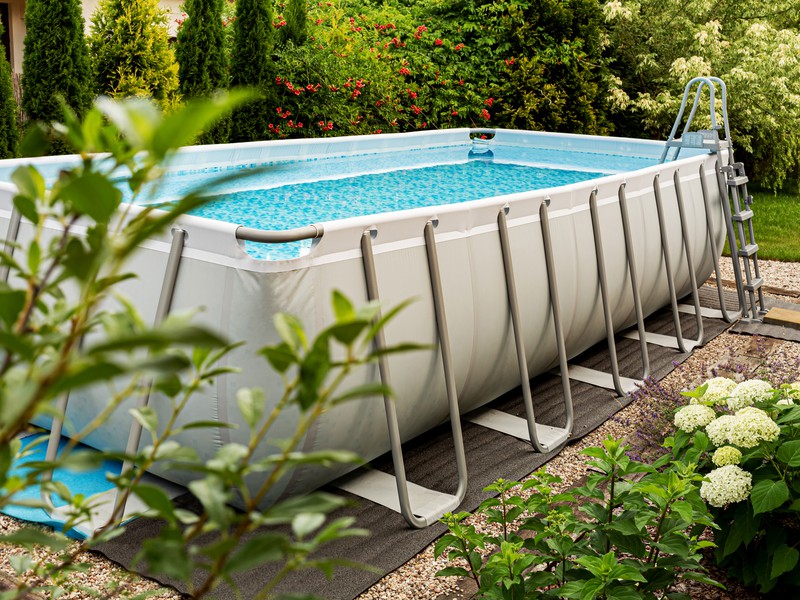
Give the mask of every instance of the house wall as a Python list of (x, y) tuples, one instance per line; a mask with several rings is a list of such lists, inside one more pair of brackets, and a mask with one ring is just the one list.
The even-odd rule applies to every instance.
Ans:
[[(10, 50), (12, 71), (21, 74), (25, 32), (24, 16), (26, 1), (22, 0), (8, 0), (9, 10), (11, 49)], [(169, 27), (170, 35), (175, 35), (177, 28), (176, 19), (181, 16), (180, 6), (184, 0), (160, 0), (161, 6), (169, 11)], [(83, 0), (83, 14), (86, 25), (86, 31), (88, 34), (92, 15), (100, 0)]]

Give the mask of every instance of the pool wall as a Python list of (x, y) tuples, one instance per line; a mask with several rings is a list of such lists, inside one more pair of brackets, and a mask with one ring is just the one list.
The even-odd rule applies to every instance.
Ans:
[[(541, 204), (548, 198), (553, 248), (568, 356), (575, 356), (606, 337), (589, 208), (589, 195), (596, 189), (613, 320), (618, 331), (636, 323), (618, 197), (620, 186), (625, 185), (644, 313), (649, 314), (670, 303), (654, 195), (654, 178), (659, 178), (668, 240), (679, 296), (691, 291), (673, 178), (679, 172), (688, 223), (687, 235), (698, 281), (704, 281), (713, 268), (700, 177), (705, 177), (713, 210), (708, 219), (719, 249), (726, 235), (714, 155), (697, 152), (678, 161), (562, 187), (431, 208), (424, 208), (323, 223), (324, 235), (315, 240), (308, 254), (291, 260), (265, 261), (248, 256), (236, 235), (237, 225), (186, 216), (175, 224), (188, 233), (172, 305), (173, 312), (202, 308), (196, 319), (246, 344), (225, 357), (227, 364), (241, 368), (241, 374), (220, 377), (213, 388), (195, 396), (183, 420), (216, 420), (240, 425), (239, 429), (222, 428), (185, 432), (179, 441), (196, 448), (202, 457), (211, 457), (219, 446), (231, 442), (248, 443), (247, 429), (236, 409), (235, 392), (242, 387), (262, 387), (274, 403), (283, 385), (254, 351), (279, 339), (271, 320), (279, 310), (299, 316), (312, 335), (332, 322), (331, 291), (338, 288), (359, 305), (368, 301), (360, 245), (364, 231), (372, 231), (378, 285), (384, 306), (415, 299), (385, 330), (387, 343), (413, 342), (436, 345), (437, 332), (423, 232), (429, 220), (434, 224), (460, 407), (463, 414), (520, 385), (496, 218), (506, 208), (530, 376), (545, 372), (558, 364), (539, 212)], [(429, 133), (234, 145), (217, 148), (188, 148), (177, 154), (172, 164), (200, 166), (205, 155), (232, 165), (257, 164), (282, 158), (301, 160), (323, 155), (410, 150), (438, 145), (471, 144), (469, 129)], [(389, 358), (401, 434), (406, 441), (449, 419), (440, 352), (418, 351)], [(389, 450), (383, 401), (373, 398), (343, 404), (322, 417), (305, 437), (304, 449), (347, 448), (370, 460)], [(658, 157), (664, 145), (660, 142), (498, 130), (488, 144), (552, 146), (595, 154), (600, 167), (603, 152)], [(139, 278), (122, 284), (120, 291), (130, 297), (147, 321), (154, 316), (170, 245), (170, 232), (147, 241), (130, 266)], [(282, 481), (267, 502), (284, 493), (299, 493), (314, 489), (346, 471), (341, 469), (299, 469)], [(130, 403), (85, 441), (99, 448), (122, 450), (128, 435)], [(108, 390), (98, 387), (70, 398), (68, 418), (77, 428), (86, 425), (107, 402)], [(0, 234), (7, 232), (14, 187), (0, 183)], [(287, 438), (294, 432), (297, 414), (290, 409), (275, 423), (273, 439)], [(345, 387), (379, 379), (376, 366), (352, 374)], [(171, 403), (154, 393), (150, 403), (165, 421)], [(177, 471), (155, 472), (177, 483), (187, 483), (193, 475)], [(24, 245), (32, 230), (23, 220), (18, 239)], [(276, 451), (267, 444), (259, 450), (261, 457)]]

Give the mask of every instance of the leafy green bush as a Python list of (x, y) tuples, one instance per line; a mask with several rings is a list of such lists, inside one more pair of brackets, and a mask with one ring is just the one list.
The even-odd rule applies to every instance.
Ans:
[(233, 27), (233, 45), (231, 65), (231, 83), (235, 86), (246, 86), (259, 91), (264, 97), (243, 107), (234, 113), (232, 119), (231, 142), (262, 140), (266, 135), (268, 122), (275, 105), (275, 89), (274, 85), (275, 69), (272, 56), (273, 44), (273, 33), (271, 0), (238, 0), (236, 7), (236, 17)]
[(285, 5), (284, 18), (286, 25), (280, 30), (283, 43), (290, 42), (296, 45), (300, 45), (306, 42), (308, 36), (307, 27), (307, 5), (306, 0), (287, 0)]
[[(716, 75), (727, 82), (730, 93), (729, 108), (733, 138), (738, 149), (744, 151), (757, 181), (775, 189), (786, 183), (796, 186), (800, 172), (800, 106), (797, 100), (800, 89), (800, 36), (795, 1), (779, 0), (766, 4), (755, 0), (708, 2), (672, 0), (613, 0), (605, 3), (604, 9), (609, 25), (609, 50), (615, 82), (611, 95), (616, 123), (621, 132), (638, 136), (644, 133), (664, 139), (677, 113), (684, 86), (693, 76)], [(708, 114), (701, 116), (700, 125), (708, 126)]]
[(706, 477), (699, 494), (712, 506), (712, 513), (720, 528), (715, 534), (717, 561), (731, 574), (764, 593), (785, 593), (794, 598), (800, 585), (800, 574), (796, 568), (800, 556), (797, 547), (800, 542), (800, 405), (800, 384), (785, 384), (777, 389), (764, 380), (747, 380), (738, 384), (721, 376), (708, 381), (695, 390), (684, 394), (692, 402), (675, 412), (676, 434), (666, 442), (677, 459), (698, 461)]
[(160, 8), (157, 0), (141, 0), (133, 3), (128, 0), (101, 0), (92, 18), (91, 34), (89, 38), (96, 92), (113, 97), (141, 96), (156, 99), (164, 109), (174, 106), (178, 99), (178, 68), (173, 51), (168, 44), (168, 14)]
[[(229, 69), (225, 49), (225, 35), (222, 18), (223, 14), (223, 0), (187, 0), (184, 6), (187, 15), (180, 25), (177, 36), (176, 55), (179, 65), (180, 92), (185, 99), (200, 98), (208, 98), (218, 91), (227, 89), (229, 81)], [(225, 119), (215, 125), (211, 130), (200, 135), (198, 139), (199, 143), (224, 143), (229, 139), (230, 121)]]
[[(90, 72), (88, 52), (84, 36), (84, 22), (81, 11), (81, 3), (77, 0), (31, 0), (27, 2), (25, 14), (26, 33), (24, 43), (22, 86), (22, 109), (30, 120), (49, 123), (62, 119), (60, 98), (81, 118), (89, 108), (91, 100)], [(58, 143), (52, 150), (56, 152), (66, 152), (69, 147)]]
[[(364, 534), (344, 518), (326, 524), (326, 514), (344, 504), (344, 499), (321, 493), (286, 500), (264, 509), (261, 501), (281, 477), (299, 464), (327, 465), (358, 460), (352, 453), (333, 450), (297, 451), (298, 444), (319, 414), (348, 399), (392, 393), (379, 383), (344, 392), (339, 389), (351, 371), (378, 360), (371, 341), (380, 327), (397, 312), (390, 311), (379, 321), (376, 303), (358, 310), (338, 292), (333, 294), (334, 323), (310, 340), (298, 320), (285, 314), (274, 316), (280, 343), (259, 350), (271, 367), (281, 373), (287, 386), (268, 407), (264, 390), (242, 389), (236, 397), (240, 414), (250, 433), (247, 444), (225, 444), (207, 461), (173, 438), (184, 430), (233, 426), (225, 423), (192, 422), (182, 413), (195, 392), (236, 369), (217, 364), (233, 346), (212, 331), (191, 324), (191, 315), (174, 314), (155, 326), (147, 326), (130, 303), (118, 295), (117, 286), (134, 275), (127, 271), (128, 261), (145, 239), (169, 227), (175, 218), (203, 202), (199, 189), (158, 210), (151, 206), (136, 214), (121, 205), (122, 194), (115, 184), (120, 172), (130, 172), (124, 183), (136, 197), (157, 174), (167, 155), (251, 97), (240, 93), (208, 102), (188, 103), (164, 118), (151, 102), (133, 98), (120, 102), (101, 97), (82, 123), (68, 110), (61, 128), (85, 158), (48, 187), (37, 168), (23, 165), (12, 175), (18, 191), (13, 204), (32, 227), (32, 238), (11, 253), (0, 252), (0, 265), (6, 272), (0, 285), (0, 508), (19, 502), (44, 508), (43, 504), (17, 498), (22, 491), (34, 484), (66, 503), (66, 529), (89, 522), (99, 499), (71, 493), (63, 484), (42, 482), (43, 475), (54, 467), (73, 469), (99, 467), (105, 458), (129, 459), (138, 468), (109, 478), (124, 498), (134, 494), (148, 507), (147, 515), (165, 521), (159, 536), (145, 541), (135, 561), (147, 563), (150, 572), (186, 582), (197, 599), (211, 594), (219, 583), (268, 561), (284, 563), (279, 575), (263, 591), (265, 598), (282, 576), (297, 567), (331, 569), (348, 561), (321, 559), (317, 550), (326, 543), (347, 536)], [(3, 593), (3, 599), (22, 598), (36, 590), (58, 595), (73, 588), (70, 576), (85, 568), (84, 555), (92, 547), (125, 531), (118, 510), (82, 543), (68, 545), (63, 535), (28, 527), (0, 536), (0, 542), (19, 576), (15, 590)], [(78, 393), (90, 386), (108, 386), (108, 404), (92, 422), (76, 432), (54, 462), (34, 460), (18, 438), (35, 416), (60, 414), (56, 400), (66, 393)], [(132, 455), (79, 451), (76, 445), (131, 399), (153, 389), (159, 390), (168, 409), (166, 418), (147, 405), (130, 411), (151, 439)], [(199, 515), (175, 507), (162, 490), (142, 481), (144, 471), (156, 464), (197, 474), (189, 489), (204, 508)], [(269, 457), (255, 459), (256, 449), (274, 434), (271, 427), (284, 409), (297, 414), (296, 430)], [(225, 504), (237, 495), (245, 505), (244, 512), (236, 512)], [(292, 534), (257, 528), (264, 525), (287, 524)], [(121, 597), (127, 591), (123, 584), (105, 597)], [(261, 484), (254, 490), (245, 485), (256, 477)], [(35, 546), (48, 546), (51, 555), (43, 556)], [(9, 471), (14, 464), (23, 470), (12, 476)]]
[[(0, 44), (0, 158), (11, 158), (17, 155), (19, 138), (18, 121), (18, 108), (14, 93), (10, 65), (4, 54), (2, 44)], [(3, 31), (3, 27), (0, 23), (0, 35)]]
[[(629, 459), (622, 441), (608, 438), (602, 446), (585, 449), (591, 471), (585, 485), (565, 493), (557, 493), (554, 488), (561, 480), (540, 470), (524, 483), (499, 480), (484, 491), (500, 494), (483, 502), (478, 509), (488, 523), (499, 525), (500, 535), (478, 532), (474, 526), (463, 523), (469, 513), (447, 514), (442, 520), (450, 530), (435, 544), (436, 557), (445, 554), (454, 565), (439, 571), (438, 576), (470, 576), (477, 583), (481, 597), (501, 599), (528, 598), (621, 599), (662, 598), (667, 589), (681, 579), (694, 580), (719, 585), (705, 575), (700, 563), (700, 550), (714, 544), (697, 538), (705, 528), (715, 527), (699, 494), (700, 475), (695, 473), (695, 465), (674, 461), (666, 454), (652, 466)], [(498, 549), (484, 563), (481, 553), (492, 548)], [(515, 489), (529, 493), (517, 495), (512, 493)]]

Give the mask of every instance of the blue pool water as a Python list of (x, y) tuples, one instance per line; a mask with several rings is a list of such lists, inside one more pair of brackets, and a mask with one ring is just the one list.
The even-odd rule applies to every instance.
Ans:
[[(259, 229), (282, 230), (300, 227), (314, 223), (421, 207), (437, 206), (502, 195), (575, 183), (598, 177), (603, 173), (529, 167), (472, 160), (465, 163), (407, 169), (269, 188), (234, 192), (219, 196), (191, 213), (199, 216)], [(311, 244), (299, 242), (295, 244), (270, 245), (246, 243), (248, 253), (259, 258), (279, 259), (295, 257)]]

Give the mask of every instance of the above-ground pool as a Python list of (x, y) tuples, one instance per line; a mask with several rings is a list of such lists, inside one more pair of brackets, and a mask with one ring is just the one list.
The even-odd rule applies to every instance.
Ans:
[[(242, 368), (241, 374), (220, 377), (213, 388), (193, 398), (186, 419), (239, 423), (240, 429), (221, 428), (181, 434), (180, 440), (208, 459), (223, 443), (247, 443), (248, 431), (236, 409), (235, 391), (242, 387), (263, 387), (274, 401), (282, 382), (254, 352), (263, 345), (279, 341), (271, 315), (280, 311), (298, 315), (312, 334), (332, 322), (331, 291), (338, 288), (359, 305), (368, 301), (364, 256), (366, 239), (374, 259), (374, 289), (387, 307), (414, 297), (415, 301), (385, 328), (388, 344), (410, 341), (437, 346), (439, 339), (429, 256), (431, 242), (435, 245), (441, 279), (442, 312), (448, 319), (454, 389), (462, 415), (519, 385), (522, 366), (533, 376), (559, 364), (543, 235), (542, 204), (546, 204), (566, 352), (571, 358), (606, 337), (589, 200), (594, 197), (605, 244), (603, 252), (612, 322), (619, 331), (637, 322), (620, 208), (621, 186), (627, 199), (631, 241), (645, 315), (670, 303), (655, 193), (657, 186), (663, 207), (664, 240), (671, 256), (678, 295), (692, 289), (685, 244), (692, 250), (694, 272), (700, 282), (708, 276), (714, 264), (709, 235), (721, 249), (725, 231), (716, 162), (727, 158), (701, 150), (685, 150), (678, 161), (659, 164), (663, 142), (515, 131), (460, 129), (437, 132), (196, 147), (180, 150), (148, 202), (167, 202), (209, 177), (241, 169), (242, 178), (211, 190), (215, 200), (175, 224), (187, 233), (171, 310), (201, 306), (200, 321), (245, 344), (225, 357), (228, 364)], [(387, 364), (396, 396), (397, 423), (402, 440), (412, 439), (448, 419), (447, 381), (438, 349), (391, 356)], [(303, 449), (347, 448), (370, 460), (390, 449), (384, 404), (377, 398), (344, 403), (322, 417), (305, 437)], [(154, 317), (171, 241), (168, 233), (144, 243), (131, 268), (140, 278), (121, 287), (148, 320)], [(350, 466), (299, 469), (283, 480), (271, 497), (311, 490), (343, 474)], [(99, 448), (122, 450), (131, 424), (128, 410), (122, 410), (85, 441)], [(106, 402), (105, 389), (71, 397), (67, 417), (77, 427), (85, 426)], [(501, 233), (505, 226), (519, 309), (520, 340), (514, 337)], [(0, 183), (0, 232), (8, 230), (14, 186)], [(302, 240), (287, 244), (264, 244), (251, 240), (281, 238), (256, 231), (299, 229)], [(274, 439), (287, 438), (295, 429), (297, 414), (288, 410), (274, 427)], [(379, 379), (378, 367), (368, 367), (348, 378), (348, 387)], [(171, 403), (155, 394), (150, 401), (164, 421)], [(41, 160), (44, 173), (57, 173), (67, 158)], [(680, 185), (688, 226), (682, 232), (675, 185)], [(192, 474), (172, 471), (157, 473), (181, 484), (191, 479)], [(31, 233), (23, 220), (18, 239), (23, 242)], [(17, 162), (3, 162), (0, 174), (8, 174)], [(259, 451), (261, 457), (276, 450), (267, 443)], [(524, 341), (524, 366), (516, 360)]]

